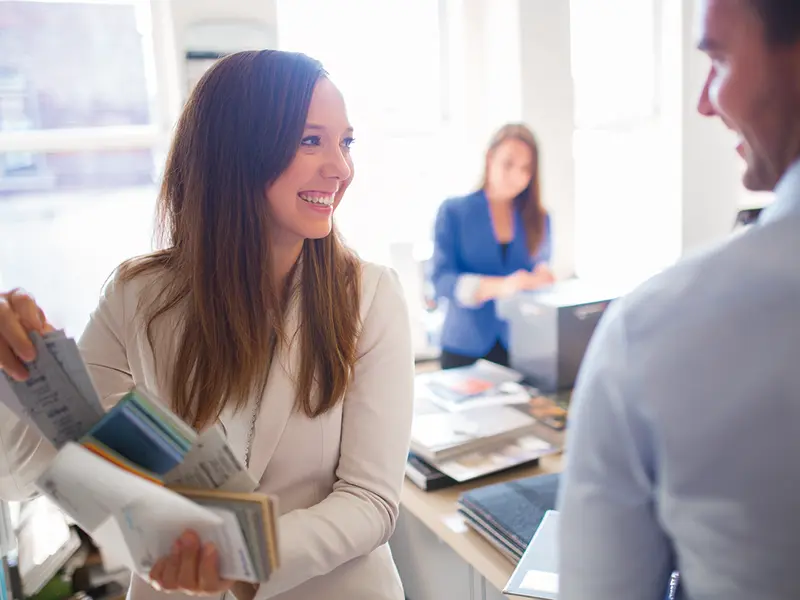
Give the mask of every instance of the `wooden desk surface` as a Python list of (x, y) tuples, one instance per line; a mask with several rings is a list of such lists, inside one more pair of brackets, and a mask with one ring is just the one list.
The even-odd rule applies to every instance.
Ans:
[(545, 473), (559, 472), (562, 468), (562, 458), (560, 454), (542, 458), (539, 465), (510, 471), (475, 481), (433, 492), (422, 491), (409, 481), (405, 482), (401, 498), (402, 505), (450, 547), (498, 590), (502, 590), (513, 572), (514, 564), (510, 561), (479, 534), (467, 527), (463, 519), (457, 512), (457, 500), (461, 493), (474, 488)]

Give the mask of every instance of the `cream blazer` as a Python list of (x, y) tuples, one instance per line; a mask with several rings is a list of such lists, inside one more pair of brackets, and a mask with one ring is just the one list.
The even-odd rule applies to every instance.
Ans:
[[(292, 376), (298, 369), (299, 352), (296, 343), (277, 355), (272, 364), (253, 439), (250, 472), (260, 484), (259, 490), (277, 496), (280, 514), (278, 531), (281, 565), (269, 582), (260, 586), (255, 599), (306, 600), (403, 600), (402, 586), (387, 543), (396, 525), (409, 441), (413, 406), (413, 357), (407, 308), (399, 281), (392, 270), (364, 262), (362, 269), (361, 309), (362, 325), (354, 376), (343, 403), (319, 418), (310, 419), (294, 409), (295, 388)], [(106, 408), (110, 407), (133, 385), (143, 384), (166, 400), (164, 383), (156, 378), (153, 349), (148, 342), (139, 301), (153, 290), (142, 279), (124, 284), (115, 279), (108, 284), (78, 344)], [(54, 449), (0, 403), (0, 497), (20, 500), (34, 494), (33, 482), (52, 458)], [(240, 413), (224, 412), (221, 420), (233, 449), (243, 460), (252, 414), (252, 405)], [(181, 594), (159, 592), (134, 575), (128, 595), (131, 600), (160, 600), (183, 598)], [(153, 339), (161, 361), (172, 354), (175, 327), (162, 327)], [(287, 316), (288, 333), (296, 330), (299, 320), (297, 302), (292, 302)]]

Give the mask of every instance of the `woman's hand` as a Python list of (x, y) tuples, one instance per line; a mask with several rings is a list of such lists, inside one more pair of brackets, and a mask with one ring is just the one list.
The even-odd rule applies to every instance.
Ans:
[(539, 263), (535, 268), (532, 273), (533, 278), (539, 283), (538, 287), (542, 287), (544, 285), (552, 285), (557, 280), (549, 267), (543, 263)]
[(36, 359), (35, 349), (29, 337), (30, 333), (35, 331), (42, 334), (53, 330), (52, 326), (48, 323), (43, 311), (36, 304), (33, 298), (19, 289), (4, 293), (0, 293), (0, 368), (13, 378), (19, 381), (25, 380), (28, 376), (28, 372), (23, 363)]
[(505, 278), (503, 282), (503, 288), (501, 297), (507, 297), (512, 296), (520, 291), (531, 289), (530, 284), (532, 273), (524, 269), (520, 269)]
[(150, 571), (150, 579), (154, 587), (166, 591), (175, 591), (198, 595), (217, 595), (230, 589), (235, 585), (233, 581), (222, 579), (219, 574), (219, 557), (215, 545), (208, 543), (202, 543), (196, 532), (187, 529), (174, 544), (170, 555), (159, 560)]
[(533, 271), (533, 274), (541, 278), (549, 284), (556, 283), (556, 277), (547, 265), (543, 263), (539, 263)]
[(535, 290), (553, 284), (555, 279), (551, 271), (545, 265), (539, 265), (532, 271), (522, 269), (506, 277), (504, 283), (504, 296), (510, 296), (518, 292)]

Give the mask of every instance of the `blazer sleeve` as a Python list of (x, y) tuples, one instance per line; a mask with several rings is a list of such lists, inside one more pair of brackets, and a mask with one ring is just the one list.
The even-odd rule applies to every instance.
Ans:
[(281, 567), (268, 582), (259, 586), (255, 598), (259, 600), (274, 597), (312, 578), (326, 574), (349, 561), (368, 554), (387, 542), (394, 531), (399, 512), (400, 497), (410, 437), (413, 408), (414, 369), (408, 310), (397, 275), (387, 269), (381, 274), (371, 306), (364, 320), (359, 345), (359, 358), (343, 404), (340, 456), (332, 493), (320, 503), (310, 508), (292, 511), (279, 518)]
[(460, 272), (458, 267), (457, 250), (457, 237), (455, 220), (452, 215), (452, 209), (450, 201), (445, 201), (440, 207), (435, 221), (434, 232), (434, 248), (432, 262), (432, 280), (437, 298), (453, 299)]
[[(105, 410), (110, 409), (133, 384), (129, 370), (123, 341), (124, 297), (116, 282), (112, 281), (105, 289), (98, 306), (92, 314), (78, 345)], [(20, 501), (30, 498), (36, 494), (34, 483), (55, 456), (55, 448), (33, 428), (24, 423), (4, 404), (0, 402), (0, 497), (8, 501)], [(11, 391), (4, 378), (0, 382), (0, 396)]]
[(482, 303), (474, 300), (481, 280), (481, 275), (477, 274), (464, 272), (459, 264), (458, 255), (458, 243), (457, 224), (453, 212), (453, 205), (451, 201), (445, 201), (439, 209), (435, 223), (434, 234), (434, 251), (432, 261), (432, 273), (431, 278), (437, 298), (444, 298), (456, 302), (463, 307), (472, 308), (480, 307)]

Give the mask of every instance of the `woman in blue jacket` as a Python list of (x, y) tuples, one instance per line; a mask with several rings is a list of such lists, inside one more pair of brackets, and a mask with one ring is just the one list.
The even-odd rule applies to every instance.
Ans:
[(551, 252), (550, 220), (540, 198), (538, 148), (534, 135), (525, 125), (509, 123), (496, 133), (487, 151), (483, 183), (480, 190), (466, 196), (446, 200), (440, 208), (436, 219), (432, 277), (437, 297), (447, 299), (447, 310), (441, 337), (442, 348), (441, 367), (448, 368), (469, 365), (482, 358), (504, 365), (508, 364), (508, 334), (506, 324), (496, 316), (494, 300), (524, 290), (532, 290), (551, 284), (554, 276), (547, 265)]

